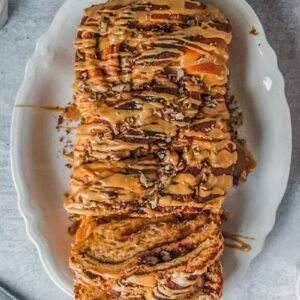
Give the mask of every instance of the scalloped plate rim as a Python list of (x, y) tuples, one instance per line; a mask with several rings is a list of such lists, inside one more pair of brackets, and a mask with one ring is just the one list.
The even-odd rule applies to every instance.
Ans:
[[(22, 173), (17, 152), (18, 148), (15, 146), (18, 142), (15, 137), (18, 130), (18, 122), (21, 114), (14, 109), (12, 118), (11, 133), (10, 139), (11, 143), (11, 152), (10, 152), (12, 176), (17, 191), (18, 205), (19, 210), (25, 222), (26, 228), (26, 233), (37, 249), (41, 262), (45, 270), (56, 286), (63, 290), (67, 295), (72, 296), (72, 290), (57, 274), (55, 265), (53, 263), (47, 243), (39, 231), (38, 226), (38, 215), (29, 205), (30, 194), (22, 178)], [(288, 143), (287, 147), (286, 168), (283, 172), (284, 181), (282, 184), (281, 192), (276, 203), (274, 203), (272, 219), (269, 224), (268, 228), (265, 229), (265, 238), (260, 240), (260, 243), (256, 250), (251, 253), (252, 259), (246, 264), (244, 264), (238, 275), (233, 275), (230, 281), (235, 281), (244, 275), (250, 263), (263, 249), (267, 237), (273, 228), (275, 223), (277, 209), (285, 193), (289, 177), (292, 148), (292, 132), (290, 112), (288, 103), (284, 93), (285, 87), (284, 79), (278, 66), (278, 60), (276, 55), (269, 43), (265, 35), (261, 22), (249, 4), (244, 0), (232, 0), (238, 5), (244, 6), (251, 15), (251, 18), (255, 20), (259, 31), (265, 40), (265, 50), (270, 55), (270, 59), (276, 68), (276, 78), (279, 85), (277, 88), (280, 92), (281, 96), (283, 108), (282, 114), (284, 115), (287, 122), (286, 125), (290, 129), (286, 137)], [(42, 52), (43, 44), (47, 39), (59, 26), (67, 12), (67, 7), (74, 4), (74, 0), (67, 0), (60, 8), (53, 20), (49, 28), (38, 40), (33, 54), (26, 65), (24, 79), (17, 94), (15, 104), (23, 103), (22, 98), (23, 91), (26, 89), (30, 82), (31, 70), (34, 70), (39, 63), (38, 58), (43, 56)], [(76, 0), (81, 2), (83, 0)]]

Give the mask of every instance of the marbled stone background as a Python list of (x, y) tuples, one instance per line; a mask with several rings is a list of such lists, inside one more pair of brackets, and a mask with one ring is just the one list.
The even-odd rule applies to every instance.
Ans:
[[(18, 211), (16, 195), (11, 177), (9, 155), (9, 139), (11, 116), (16, 93), (23, 78), (25, 63), (32, 54), (36, 41), (42, 33), (46, 31), (55, 13), (62, 4), (64, 0), (10, 0), (9, 13), (9, 21), (0, 32), (0, 126), (1, 130), (0, 139), (0, 283), (4, 285), (23, 300), (63, 300), (67, 298), (51, 281), (43, 270), (36, 251), (33, 245), (26, 236), (23, 221)], [(285, 78), (286, 84), (286, 93), (291, 110), (293, 125), (293, 161), (288, 189), (278, 212), (276, 225), (266, 242), (265, 249), (254, 261), (250, 267), (244, 279), (237, 285), (233, 300), (294, 300), (296, 287), (296, 268), (300, 261), (300, 71), (300, 0), (248, 0), (262, 21), (269, 41), (278, 55), (280, 68)]]

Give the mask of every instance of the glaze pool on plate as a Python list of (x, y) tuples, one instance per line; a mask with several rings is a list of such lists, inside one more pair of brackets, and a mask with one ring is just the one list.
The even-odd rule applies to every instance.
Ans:
[[(243, 135), (247, 138), (248, 146), (254, 154), (258, 163), (257, 169), (250, 176), (246, 184), (241, 185), (228, 196), (225, 205), (232, 215), (231, 219), (224, 226), (227, 231), (247, 234), (256, 238), (251, 244), (253, 249), (249, 254), (226, 248), (223, 258), (225, 277), (224, 299), (230, 299), (230, 294), (237, 281), (246, 270), (250, 262), (262, 249), (266, 236), (273, 227), (277, 208), (284, 193), (288, 179), (291, 154), (291, 128), (289, 111), (284, 94), (284, 83), (277, 65), (276, 56), (266, 40), (262, 27), (254, 12), (244, 0), (212, 0), (205, 2), (213, 4), (221, 8), (231, 21), (233, 29), (233, 41), (230, 52), (231, 90), (239, 101), (245, 117)], [(25, 219), (28, 235), (38, 248), (41, 260), (47, 272), (54, 282), (68, 294), (72, 295), (72, 276), (68, 268), (68, 261), (71, 239), (67, 232), (68, 222), (63, 207), (63, 195), (68, 189), (70, 170), (65, 167), (66, 161), (61, 156), (57, 157), (61, 146), (58, 141), (61, 134), (56, 131), (57, 115), (46, 111), (15, 108), (13, 116), (11, 139), (12, 150), (11, 154), (13, 175), (18, 193), (20, 211)], [(64, 106), (72, 96), (73, 71), (74, 67), (72, 43), (76, 33), (76, 26), (81, 18), (83, 8), (101, 1), (81, 0), (68, 0), (62, 7), (55, 18), (49, 30), (38, 42), (35, 53), (27, 65), (25, 78), (17, 96), (16, 103), (49, 106)], [(256, 37), (248, 33), (254, 24), (259, 33)]]

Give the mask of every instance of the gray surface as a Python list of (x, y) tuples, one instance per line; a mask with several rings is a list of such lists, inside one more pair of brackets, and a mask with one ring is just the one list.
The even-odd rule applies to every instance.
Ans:
[[(41, 265), (34, 247), (25, 235), (24, 223), (18, 212), (16, 195), (10, 173), (9, 150), (9, 135), (11, 114), (16, 93), (23, 78), (25, 64), (32, 53), (37, 39), (48, 27), (54, 15), (63, 2), (62, 0), (10, 0), (9, 21), (0, 32), (0, 124), (1, 128), (0, 145), (0, 282), (5, 285), (21, 299), (34, 300), (63, 300), (67, 298), (48, 278)], [(264, 25), (268, 38), (278, 55), (280, 67), (285, 77), (287, 97), (291, 108), (294, 133), (293, 160), (288, 190), (278, 212), (276, 226), (267, 240), (264, 251), (257, 257), (250, 267), (244, 279), (238, 284), (232, 300), (244, 299), (248, 300), (295, 299), (296, 267), (300, 262), (300, 133), (300, 54), (300, 0), (249, 0)]]

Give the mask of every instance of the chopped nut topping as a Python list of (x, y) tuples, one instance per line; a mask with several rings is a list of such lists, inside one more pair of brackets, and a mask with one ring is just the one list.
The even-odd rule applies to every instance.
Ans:
[(88, 73), (86, 72), (81, 72), (81, 77), (84, 81), (85, 80), (88, 78)]
[(191, 76), (191, 79), (194, 84), (198, 84), (198, 81), (197, 77), (193, 76)]
[(83, 81), (79, 81), (78, 83), (78, 87), (79, 91), (84, 92), (86, 87), (86, 86)]
[(184, 120), (185, 116), (181, 113), (179, 113), (175, 115), (175, 119), (179, 121), (180, 121)]
[(158, 156), (160, 159), (161, 160), (163, 160), (165, 156), (166, 155), (162, 152), (160, 152), (159, 151)]
[(187, 25), (191, 26), (195, 26), (196, 24), (196, 20), (192, 19), (193, 20), (188, 20), (187, 23)]
[(153, 186), (153, 183), (149, 183), (147, 180), (147, 179), (143, 173), (141, 171), (140, 176), (140, 182), (147, 188)]
[(183, 79), (184, 73), (183, 69), (180, 68), (180, 69), (175, 70), (177, 71), (177, 75), (176, 79), (177, 83), (182, 77)]
[(156, 209), (158, 202), (158, 200), (156, 196), (155, 198), (150, 201), (149, 202), (150, 205), (153, 210)]
[(153, 256), (148, 256), (144, 258), (143, 261), (147, 264), (151, 266), (153, 266), (159, 263), (159, 259), (157, 257)]
[(101, 22), (100, 25), (100, 32), (102, 33), (106, 32), (108, 25), (106, 22)]
[(166, 251), (161, 251), (160, 255), (161, 255), (162, 260), (165, 262), (171, 261), (172, 259), (170, 253)]
[(90, 144), (88, 144), (86, 148), (87, 153), (90, 154), (92, 153), (92, 148)]
[(95, 141), (99, 144), (102, 142), (103, 134), (97, 134), (95, 137)]
[(121, 85), (116, 85), (112, 87), (112, 91), (117, 92), (122, 92), (124, 90), (125, 86), (124, 84), (119, 84)]

